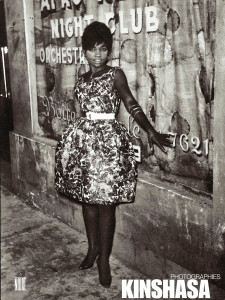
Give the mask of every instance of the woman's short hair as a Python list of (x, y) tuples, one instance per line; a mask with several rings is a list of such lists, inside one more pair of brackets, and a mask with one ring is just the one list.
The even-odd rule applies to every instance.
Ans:
[(82, 46), (84, 51), (89, 50), (95, 46), (104, 42), (104, 43), (110, 54), (112, 47), (112, 35), (110, 29), (104, 23), (96, 21), (94, 21), (85, 28), (82, 37)]

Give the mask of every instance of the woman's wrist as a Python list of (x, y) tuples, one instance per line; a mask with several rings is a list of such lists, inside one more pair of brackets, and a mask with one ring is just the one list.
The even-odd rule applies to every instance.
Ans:
[(146, 132), (147, 132), (148, 135), (152, 135), (153, 134), (157, 131), (155, 129), (149, 122), (150, 125)]
[(139, 106), (141, 105), (135, 104), (131, 106), (129, 110), (130, 113), (135, 120), (136, 115), (140, 113), (143, 113), (143, 111), (141, 107)]
[(136, 122), (145, 130), (148, 135), (151, 135), (155, 133), (155, 129), (154, 128), (149, 121), (146, 116), (141, 107), (137, 104), (134, 105), (133, 104), (129, 110), (130, 113)]

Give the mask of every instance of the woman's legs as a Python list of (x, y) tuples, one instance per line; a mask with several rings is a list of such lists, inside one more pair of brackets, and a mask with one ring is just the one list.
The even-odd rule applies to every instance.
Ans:
[(88, 243), (88, 251), (87, 255), (79, 267), (80, 270), (87, 269), (92, 267), (99, 252), (98, 230), (98, 209), (97, 205), (83, 204), (82, 203), (82, 208), (84, 221), (87, 235)]
[(79, 268), (81, 270), (91, 268), (93, 265), (97, 256), (99, 255), (97, 263), (98, 263), (99, 277), (100, 283), (105, 287), (110, 287), (112, 278), (111, 279), (111, 274), (109, 262), (109, 258), (111, 253), (115, 228), (115, 213), (116, 205), (98, 205), (82, 204), (82, 208), (84, 220), (88, 241), (88, 251), (87, 255), (81, 264)]
[(111, 284), (111, 275), (109, 262), (109, 258), (112, 248), (114, 234), (115, 228), (115, 210), (116, 206), (114, 205), (98, 205), (98, 221), (99, 239), (100, 251), (99, 256), (97, 262), (98, 263), (99, 277), (100, 283), (105, 287), (109, 287)]

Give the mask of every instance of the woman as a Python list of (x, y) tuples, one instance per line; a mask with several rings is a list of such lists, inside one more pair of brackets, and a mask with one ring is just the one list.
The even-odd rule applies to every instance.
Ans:
[(83, 216), (88, 240), (88, 253), (79, 267), (80, 270), (91, 268), (97, 257), (97, 262), (100, 283), (105, 287), (110, 287), (112, 280), (109, 261), (112, 246), (115, 227), (115, 209), (117, 204), (134, 202), (137, 174), (136, 162), (134, 156), (133, 148), (126, 127), (115, 119), (122, 98), (126, 108), (140, 126), (146, 131), (150, 148), (153, 149), (153, 142), (164, 152), (164, 146), (172, 146), (168, 135), (158, 133), (151, 125), (137, 102), (132, 95), (124, 73), (120, 68), (107, 66), (112, 46), (112, 36), (109, 28), (103, 23), (95, 21), (85, 28), (82, 38), (82, 45), (85, 56), (91, 69), (79, 78), (75, 85), (75, 93), (79, 101), (81, 111), (78, 119), (65, 130), (56, 150), (56, 186), (57, 190), (82, 203)]

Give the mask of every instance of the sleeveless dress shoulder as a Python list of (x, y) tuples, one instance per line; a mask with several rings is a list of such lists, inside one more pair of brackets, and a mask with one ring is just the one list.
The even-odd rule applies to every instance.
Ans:
[[(81, 117), (69, 125), (64, 131), (56, 147), (55, 162), (55, 188), (60, 192), (75, 200), (86, 203), (93, 204), (102, 204), (106, 205), (124, 203), (134, 202), (137, 177), (137, 166), (131, 141), (126, 127), (120, 122), (115, 119), (103, 120), (90, 120), (85, 117)], [(100, 76), (92, 78), (89, 82), (85, 80), (85, 76), (81, 76), (76, 82), (75, 87), (75, 93), (79, 102), (81, 109), (84, 113), (90, 112), (107, 113), (118, 113), (120, 102), (119, 96), (114, 84), (114, 76), (118, 68), (113, 67)]]

